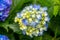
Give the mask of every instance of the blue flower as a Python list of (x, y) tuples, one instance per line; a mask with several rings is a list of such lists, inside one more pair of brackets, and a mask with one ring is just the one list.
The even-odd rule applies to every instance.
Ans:
[(9, 14), (8, 14), (10, 10), (10, 7), (12, 3), (12, 0), (0, 0), (0, 21), (3, 21), (7, 18)]
[(10, 9), (7, 9), (7, 10), (0, 12), (0, 21), (6, 21), (4, 20), (8, 17), (9, 13), (8, 15)]
[(8, 37), (4, 35), (0, 35), (0, 40), (9, 40), (9, 38)]
[(40, 5), (33, 4), (35, 5), (32, 6), (38, 10), (40, 9)]
[(0, 10), (3, 10), (10, 6), (8, 3), (3, 0), (0, 0)]

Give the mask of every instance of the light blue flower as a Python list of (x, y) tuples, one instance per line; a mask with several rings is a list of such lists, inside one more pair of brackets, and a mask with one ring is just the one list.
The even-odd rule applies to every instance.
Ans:
[(23, 19), (22, 22), (24, 25), (28, 25), (28, 21), (25, 19)]
[(38, 5), (34, 4), (33, 7), (34, 9), (35, 7), (38, 11), (40, 9), (40, 5)]
[[(49, 20), (50, 20), (49, 16), (47, 12), (47, 7), (42, 7), (39, 5), (33, 4), (35, 5), (31, 5), (26, 7), (19, 13), (18, 12), (16, 17), (19, 19), (22, 19), (19, 21), (18, 22), (18, 23), (23, 23), (24, 24), (19, 27), (22, 28), (22, 29), (19, 30), (22, 30), (22, 32), (25, 36), (25, 34), (31, 37), (36, 36), (44, 35), (43, 34), (44, 31), (47, 31), (48, 25)], [(27, 29), (23, 29), (25, 26), (26, 28)], [(20, 22), (21, 20), (23, 21), (21, 22)], [(19, 25), (20, 25), (21, 24), (19, 24)], [(24, 25), (24, 26), (23, 27), (23, 25)]]
[(43, 7), (42, 10), (45, 11), (47, 10), (47, 7)]
[(36, 19), (40, 20), (42, 17), (40, 14), (35, 16), (38, 18)]
[(21, 18), (21, 14), (19, 13), (17, 13), (17, 17), (20, 18)]
[(37, 23), (36, 22), (32, 22), (31, 21), (30, 26), (36, 27)]

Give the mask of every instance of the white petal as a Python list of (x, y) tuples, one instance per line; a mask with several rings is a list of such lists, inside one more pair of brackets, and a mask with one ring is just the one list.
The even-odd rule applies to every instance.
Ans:
[(41, 33), (43, 30), (43, 28), (40, 28)]
[(50, 19), (47, 17), (45, 17), (45, 21), (48, 21), (48, 23)]
[(37, 20), (34, 21), (37, 23), (39, 23), (39, 21)]
[(37, 19), (41, 19), (41, 15), (36, 15)]
[(47, 7), (43, 7), (43, 9), (41, 6), (40, 10), (42, 11), (46, 11), (47, 9)]
[(35, 18), (35, 15), (33, 13), (32, 18)]
[(45, 20), (43, 23), (44, 24), (46, 24)]
[(45, 30), (43, 31), (47, 31), (47, 27), (42, 28)]
[(38, 33), (40, 34), (38, 35), (43, 35), (43, 31)]
[(34, 7), (30, 6), (28, 7), (31, 9)]
[(39, 15), (40, 14), (44, 13), (42, 11), (38, 11)]
[(46, 11), (47, 9), (47, 7), (44, 7), (43, 10)]
[(46, 17), (47, 15), (48, 17), (48, 13), (46, 12), (44, 12)]

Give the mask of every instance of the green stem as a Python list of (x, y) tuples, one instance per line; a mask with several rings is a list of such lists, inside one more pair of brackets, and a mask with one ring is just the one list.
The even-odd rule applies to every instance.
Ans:
[(56, 27), (55, 38), (56, 38), (57, 34), (56, 36), (57, 32), (57, 28)]
[(41, 35), (40, 40), (42, 40), (42, 36)]
[(54, 40), (55, 40), (57, 35), (56, 36), (57, 32), (57, 28), (56, 28), (55, 32), (55, 36), (51, 39)]

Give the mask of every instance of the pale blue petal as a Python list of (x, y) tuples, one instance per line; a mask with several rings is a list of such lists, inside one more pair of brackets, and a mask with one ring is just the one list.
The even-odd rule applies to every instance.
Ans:
[(28, 25), (28, 21), (25, 19), (22, 20), (22, 21), (24, 25)]

